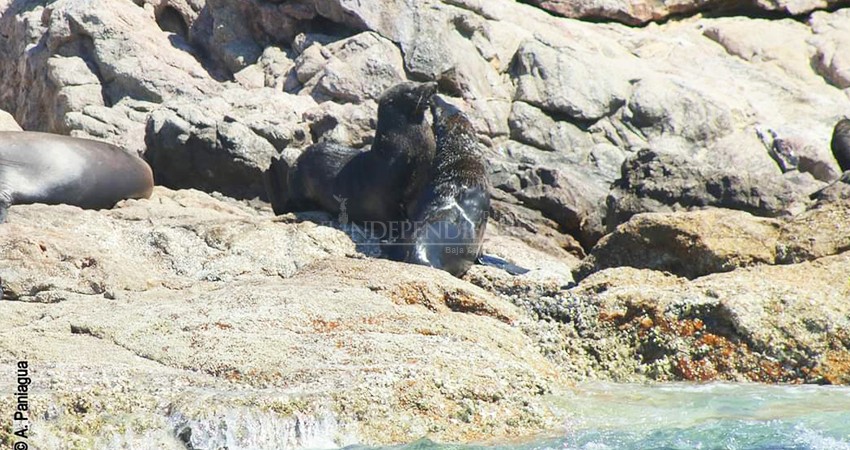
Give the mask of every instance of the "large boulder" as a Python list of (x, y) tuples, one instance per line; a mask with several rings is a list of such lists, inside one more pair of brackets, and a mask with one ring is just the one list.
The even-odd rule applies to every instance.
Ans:
[(760, 216), (775, 217), (801, 212), (809, 202), (808, 196), (824, 185), (807, 173), (791, 172), (784, 175), (777, 173), (756, 178), (745, 170), (737, 170), (732, 167), (720, 167), (709, 160), (717, 157), (699, 154), (689, 157), (673, 152), (657, 152), (649, 150), (642, 150), (624, 163), (621, 177), (615, 184), (607, 200), (607, 211), (606, 224), (609, 232), (635, 214), (643, 212), (688, 210), (713, 206), (744, 211)]
[[(0, 264), (2, 282), (0, 360), (5, 364), (21, 358), (16, 349), (27, 348), (26, 359), (37, 371), (39, 389), (31, 398), (34, 443), (72, 442), (81, 447), (114, 446), (126, 439), (139, 445), (149, 438), (167, 447), (279, 447), (288, 446), (406, 443), (427, 434), (444, 441), (517, 436), (551, 428), (557, 423), (545, 397), (560, 390), (562, 374), (544, 358), (517, 326), (521, 314), (513, 305), (479, 288), (435, 269), (362, 257), (343, 231), (290, 216), (278, 218), (231, 200), (220, 200), (196, 191), (171, 191), (158, 187), (150, 200), (128, 201), (110, 211), (84, 211), (68, 206), (13, 206), (0, 238), (5, 257)], [(265, 433), (266, 426), (281, 433)]]
[(638, 214), (606, 236), (595, 246), (589, 255), (576, 270), (576, 278), (581, 279), (592, 273), (606, 268), (623, 266), (664, 271), (691, 279), (714, 273), (731, 271), (737, 268), (760, 264), (773, 264), (776, 257), (776, 245), (780, 231), (780, 222), (774, 219), (758, 218), (745, 212), (721, 209), (708, 209), (700, 211), (671, 213), (667, 214), (655, 213)]
[(217, 191), (239, 198), (265, 197), (262, 175), (275, 155), (289, 147), (302, 148), (312, 142), (312, 135), (308, 124), (301, 120), (307, 110), (317, 106), (309, 96), (296, 96), (266, 88), (249, 90), (233, 85), (216, 96), (203, 98), (177, 97), (166, 102), (150, 114), (145, 135), (147, 150), (146, 157), (153, 168), (157, 184), (178, 188), (194, 187), (209, 191)]
[(288, 86), (288, 90), (310, 95), (320, 102), (331, 100), (342, 103), (361, 103), (368, 100), (376, 101), (385, 90), (405, 79), (402, 57), (398, 48), (389, 41), (373, 32), (367, 32), (334, 42), (325, 46), (314, 44), (309, 47), (296, 59), (292, 74), (302, 86)]
[(512, 104), (511, 114), (509, 118), (510, 136), (513, 140), (548, 151), (563, 153), (576, 153), (581, 150), (592, 145), (590, 137), (574, 124), (567, 121), (558, 121), (539, 109), (527, 103), (521, 101), (517, 101)]
[(776, 382), (800, 382), (846, 384), (850, 381), (845, 363), (850, 357), (850, 304), (847, 300), (847, 274), (850, 269), (850, 251), (793, 265), (759, 265), (706, 276), (692, 281), (656, 271), (623, 267), (604, 270), (587, 277), (572, 294), (576, 296), (544, 314), (563, 323), (561, 348), (578, 348), (601, 356), (598, 364), (616, 373), (639, 373), (657, 380), (722, 380)]
[(767, 73), (775, 73), (779, 76), (796, 78), (808, 82), (817, 82), (818, 74), (812, 70), (811, 62), (814, 50), (809, 42), (812, 31), (808, 25), (792, 19), (773, 20), (738, 17), (711, 19), (702, 31), (704, 36), (720, 45), (728, 54), (761, 68)]
[(524, 187), (512, 194), (526, 206), (539, 211), (545, 216), (555, 221), (561, 230), (575, 237), (586, 250), (592, 247), (605, 232), (602, 220), (606, 189), (592, 178), (585, 175), (575, 167), (565, 166), (553, 170), (543, 166), (519, 166), (518, 168), (524, 179)]
[(733, 106), (700, 88), (690, 86), (683, 81), (665, 77), (654, 76), (641, 79), (634, 84), (634, 91), (629, 99), (625, 121), (637, 129), (648, 139), (669, 135), (673, 135), (691, 142), (709, 142), (718, 140), (733, 131)]
[(805, 212), (793, 217), (782, 225), (779, 240), (777, 244), (777, 261), (783, 263), (794, 263), (812, 260), (827, 256), (839, 254), (850, 250), (850, 186), (840, 182), (835, 186), (836, 190), (841, 189), (845, 194), (836, 198), (825, 198), (819, 201)]
[(791, 16), (797, 16), (828, 8), (838, 8), (846, 4), (846, 0), (778, 0), (764, 1), (742, 0), (736, 1), (700, 0), (673, 2), (654, 0), (620, 0), (616, 1), (594, 0), (577, 2), (566, 0), (530, 0), (530, 3), (554, 14), (571, 18), (601, 21), (615, 21), (630, 25), (640, 25), (655, 21), (665, 21), (675, 17), (698, 14), (703, 12), (726, 13), (730, 11), (754, 11), (753, 15), (764, 14), (785, 14)]
[[(113, 0), (97, 3), (74, 0), (63, 0), (44, 6), (39, 2), (17, 1), (7, 9), (0, 19), (0, 32), (5, 37), (0, 43), (0, 55), (7, 61), (17, 61), (0, 65), (0, 106), (12, 113), (24, 129), (68, 134), (75, 130), (82, 136), (107, 137), (116, 144), (139, 151), (144, 149), (139, 145), (148, 107), (131, 102), (160, 102), (177, 94), (196, 94), (215, 91), (215, 82), (203, 65), (181, 42), (179, 37), (172, 39), (160, 29), (151, 10), (142, 8), (127, 0)], [(103, 136), (103, 126), (115, 127), (117, 131), (108, 136)], [(120, 104), (125, 106), (109, 113), (103, 110)]]
[(601, 55), (602, 61), (589, 58), (588, 51), (570, 46), (555, 47), (536, 40), (527, 40), (521, 45), (516, 54), (514, 75), (517, 87), (514, 100), (526, 102), (548, 112), (565, 115), (576, 120), (595, 120), (610, 114), (624, 105), (631, 92), (629, 77), (635, 75), (626, 68), (629, 61), (627, 55), (615, 55), (620, 57)]
[(830, 14), (819, 12), (814, 13), (810, 21), (815, 36), (812, 40), (817, 48), (816, 53), (812, 59), (812, 64), (816, 71), (829, 83), (839, 88), (844, 89), (850, 87), (850, 58), (847, 54), (846, 50), (850, 45), (848, 18), (850, 18), (850, 13), (846, 8)]

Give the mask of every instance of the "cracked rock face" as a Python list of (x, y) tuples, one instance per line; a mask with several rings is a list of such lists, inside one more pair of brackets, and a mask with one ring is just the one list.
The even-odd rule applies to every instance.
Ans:
[(619, 0), (615, 1), (593, 0), (578, 2), (566, 0), (530, 0), (530, 3), (555, 14), (570, 18), (613, 21), (629, 25), (639, 25), (654, 21), (661, 21), (684, 15), (690, 15), (702, 12), (714, 12), (721, 13), (738, 10), (753, 10), (763, 13), (777, 13), (797, 16), (821, 9), (842, 7), (848, 4), (843, 0), (789, 0), (729, 1), (702, 0), (671, 2), (655, 0)]
[[(134, 0), (0, 1), (0, 111), (0, 128), (45, 131), (106, 140), (145, 156), (161, 186), (153, 198), (98, 212), (65, 207), (15, 206), (0, 231), (1, 327), (0, 363), (27, 357), (39, 364), (44, 400), (40, 413), (44, 446), (65, 442), (84, 448), (127, 445), (145, 448), (307, 446), (408, 442), (427, 434), (451, 442), (541, 432), (559, 421), (544, 400), (567, 380), (740, 380), (848, 383), (848, 183), (828, 149), (834, 125), (850, 111), (848, 13), (841, 1), (747, 2), (517, 2), (512, 0), (340, 1)], [(474, 267), (462, 281), (430, 269), (365, 258), (376, 247), (322, 213), (275, 218), (255, 200), (265, 198), (262, 176), (273, 156), (291, 160), (310, 144), (326, 141), (361, 149), (372, 144), (377, 97), (388, 85), (407, 80), (433, 81), (465, 107), (486, 150), (494, 199), (485, 250), (532, 270), (519, 278), (490, 267)], [(694, 13), (733, 7), (715, 19)]]
[[(65, 0), (45, 6), (27, 0), (7, 4), (1, 22), (0, 58), (17, 62), (0, 66), (0, 108), (9, 111), (24, 129), (49, 131), (107, 140), (143, 154), (152, 163), (159, 183), (175, 188), (192, 187), (242, 198), (267, 197), (258, 177), (278, 153), (295, 154), (313, 142), (329, 141), (358, 148), (370, 145), (374, 127), (375, 99), (388, 85), (410, 78), (438, 81), (442, 90), (463, 99), (481, 139), (490, 147), (491, 173), (500, 196), (516, 208), (541, 212), (540, 226), (576, 238), (587, 252), (603, 234), (635, 213), (716, 205), (772, 217), (802, 210), (809, 204), (808, 196), (840, 175), (827, 151), (829, 129), (850, 107), (842, 74), (847, 12), (814, 12), (806, 19), (693, 18), (640, 29), (559, 19), (529, 5), (503, 0), (485, 3), (462, 0), (430, 1), (418, 6), (402, 1), (371, 5), (331, 2), (150, 1), (111, 0), (106, 9), (78, 0)], [(664, 198), (648, 197), (636, 178), (659, 176), (636, 174), (626, 167), (645, 149), (670, 155), (661, 173), (702, 174), (708, 194), (695, 194), (671, 185), (663, 188)], [(770, 129), (775, 143), (788, 143), (799, 156), (798, 173), (779, 168), (770, 156), (783, 147), (759, 140)], [(654, 20), (666, 17), (653, 3), (617, 8)], [(819, 6), (776, 4), (759, 7), (798, 14)], [(674, 14), (687, 14), (691, 7), (682, 3)], [(573, 6), (594, 11), (592, 1)], [(577, 17), (606, 18), (586, 12)]]
[[(403, 442), (425, 434), (456, 440), (530, 433), (556, 425), (543, 397), (559, 389), (561, 376), (514, 324), (520, 317), (515, 306), (475, 286), (428, 267), (408, 266), (400, 273), (393, 262), (356, 257), (351, 239), (339, 230), (290, 217), (275, 218), (269, 213), (194, 191), (172, 191), (157, 187), (151, 200), (129, 201), (112, 211), (82, 211), (73, 207), (15, 206), (0, 235), (3, 298), (1, 363), (27, 358), (41, 387), (33, 402), (40, 443), (60, 440), (84, 423), (86, 432), (74, 432), (76, 445), (86, 447), (119, 439), (136, 439), (136, 444), (183, 441), (196, 446), (222, 445), (280, 447), (287, 435), (304, 445), (314, 442)], [(292, 427), (299, 420), (307, 432), (263, 435), (265, 427)], [(231, 428), (258, 426), (247, 440), (230, 435)], [(118, 426), (127, 431), (111, 436)]]

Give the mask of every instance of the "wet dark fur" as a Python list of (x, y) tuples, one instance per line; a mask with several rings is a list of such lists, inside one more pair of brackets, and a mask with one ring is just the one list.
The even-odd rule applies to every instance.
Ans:
[(842, 172), (850, 170), (850, 119), (844, 119), (841, 120), (835, 125), (831, 142), (831, 146), (832, 152)]
[(456, 276), (462, 275), (479, 257), (490, 205), (489, 185), (486, 166), (474, 129), (465, 114), (445, 102), (435, 99), (432, 110), (437, 149), (431, 171), (431, 179), (418, 198), (412, 217), (414, 228), (409, 244), (405, 247), (406, 261), (446, 270)]
[(427, 178), (435, 147), (433, 132), (425, 120), (427, 105), (436, 88), (436, 83), (423, 83), (405, 82), (392, 87), (383, 93), (379, 101), (375, 139), (370, 150), (362, 151), (335, 144), (316, 143), (301, 154), (292, 168), (284, 166), (275, 168), (267, 179), (267, 188), (276, 213), (317, 208), (335, 214), (340, 213), (340, 202), (345, 200), (347, 216), (354, 222), (385, 222), (406, 220), (412, 210), (412, 205)]

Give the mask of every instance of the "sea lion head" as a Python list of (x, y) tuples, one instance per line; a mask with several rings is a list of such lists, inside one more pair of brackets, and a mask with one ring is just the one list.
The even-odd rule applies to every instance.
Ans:
[(466, 151), (473, 151), (477, 150), (477, 137), (473, 126), (469, 118), (461, 108), (444, 99), (439, 95), (435, 95), (432, 99), (430, 107), (433, 120), (433, 128), (437, 143), (438, 152), (443, 148), (449, 147), (458, 149), (462, 148)]
[(445, 127), (449, 125), (449, 123), (459, 121), (468, 122), (469, 120), (461, 109), (457, 106), (444, 99), (442, 96), (438, 95), (431, 98), (430, 109), (435, 127)]
[(424, 118), (424, 114), (428, 107), (431, 98), (437, 90), (437, 83), (433, 82), (427, 82), (423, 83), (415, 82), (402, 82), (387, 89), (381, 96), (379, 100), (378, 117), (403, 117), (409, 123), (420, 123)]

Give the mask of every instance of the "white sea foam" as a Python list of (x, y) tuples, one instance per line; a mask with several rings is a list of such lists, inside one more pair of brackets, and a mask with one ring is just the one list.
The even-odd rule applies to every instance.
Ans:
[(173, 415), (169, 420), (177, 436), (193, 448), (226, 448), (232, 450), (271, 449), (291, 450), (304, 449), (333, 449), (352, 443), (354, 439), (342, 436), (338, 422), (332, 414), (328, 413), (313, 415), (296, 414), (285, 416), (252, 408), (232, 408), (206, 413), (201, 417), (190, 418), (178, 413)]

